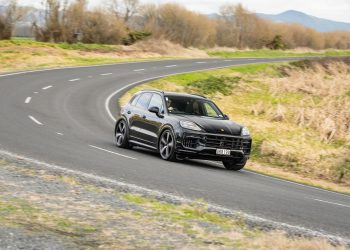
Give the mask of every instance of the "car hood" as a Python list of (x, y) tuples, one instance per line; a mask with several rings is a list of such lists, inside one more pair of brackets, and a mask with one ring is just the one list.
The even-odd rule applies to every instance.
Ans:
[(229, 120), (224, 120), (212, 118), (203, 117), (197, 116), (177, 115), (178, 116), (180, 120), (186, 120), (191, 121), (195, 123), (201, 127), (205, 132), (209, 133), (218, 134), (233, 135), (237, 136), (241, 135), (241, 132), (242, 126), (236, 123)]

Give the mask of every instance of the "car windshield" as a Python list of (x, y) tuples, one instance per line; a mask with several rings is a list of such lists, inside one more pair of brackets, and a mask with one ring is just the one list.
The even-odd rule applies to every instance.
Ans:
[(219, 118), (224, 118), (222, 113), (212, 101), (197, 98), (178, 96), (165, 96), (166, 101), (167, 109), (170, 114), (177, 114), (190, 115), (210, 117)]

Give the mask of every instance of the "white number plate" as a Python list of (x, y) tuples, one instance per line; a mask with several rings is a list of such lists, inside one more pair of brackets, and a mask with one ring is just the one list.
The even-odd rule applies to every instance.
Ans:
[(216, 154), (219, 155), (230, 155), (231, 153), (231, 151), (227, 149), (216, 149)]

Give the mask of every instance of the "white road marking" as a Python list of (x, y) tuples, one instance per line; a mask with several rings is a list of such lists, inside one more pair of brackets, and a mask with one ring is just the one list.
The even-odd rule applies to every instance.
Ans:
[(167, 68), (177, 67), (177, 65), (167, 65), (169, 66), (164, 66)]
[(134, 72), (138, 72), (146, 70), (144, 69), (138, 69), (134, 70)]
[(253, 61), (257, 60), (258, 59), (252, 58), (248, 58), (248, 60)]
[(106, 76), (114, 74), (112, 73), (104, 73), (99, 75), (101, 75), (102, 76)]
[(43, 87), (42, 90), (46, 90), (52, 88), (54, 86), (50, 85), (49, 86)]
[(226, 62), (231, 62), (233, 60), (223, 60)]
[(58, 135), (63, 136), (63, 133), (57, 132), (55, 133)]
[(27, 97), (25, 100), (25, 104), (29, 104), (32, 98), (33, 97)]
[(42, 126), (43, 124), (37, 120), (37, 119), (32, 116), (28, 116), (30, 119), (38, 125)]
[(40, 92), (34, 92), (34, 94), (38, 94)]
[(204, 64), (208, 62), (206, 62), (200, 61), (202, 62), (195, 62), (198, 64)]
[(88, 145), (91, 147), (105, 152), (120, 156), (134, 160), (138, 160), (136, 158), (121, 154), (111, 151), (95, 146), (91, 145)]
[(344, 207), (350, 208), (350, 206), (348, 205), (346, 205), (338, 203), (331, 202), (318, 199), (313, 199), (313, 200), (329, 204), (331, 204)]
[(277, 177), (266, 175), (256, 172), (249, 170), (243, 170), (245, 169), (239, 171), (244, 172), (245, 172), (256, 175), (261, 176), (265, 178), (273, 179), (282, 182), (284, 182), (299, 186), (307, 187), (308, 188), (317, 190), (325, 192), (339, 195), (343, 196), (348, 197), (348, 195), (344, 194), (338, 192), (325, 189), (319, 188), (314, 186), (310, 186), (305, 184), (295, 182), (283, 179), (281, 179)]
[(78, 78), (69, 80), (71, 82), (79, 81), (80, 79), (81, 78)]

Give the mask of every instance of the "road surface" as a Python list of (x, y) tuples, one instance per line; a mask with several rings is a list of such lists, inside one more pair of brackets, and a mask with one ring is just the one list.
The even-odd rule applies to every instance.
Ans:
[(117, 100), (130, 86), (154, 78), (177, 73), (261, 62), (282, 61), (287, 59), (197, 59), (193, 60), (172, 60), (130, 63), (92, 67), (72, 68), (4, 75), (0, 76), (0, 148), (12, 152), (57, 165), (141, 186), (191, 198), (202, 198), (210, 202), (229, 208), (265, 218), (328, 233), (350, 239), (350, 197), (345, 195), (285, 181), (246, 171), (234, 172), (227, 171), (219, 164), (209, 162), (191, 161), (173, 163), (164, 161), (156, 154), (141, 149), (131, 150), (115, 148), (113, 139), (114, 125), (113, 117), (118, 111)]

